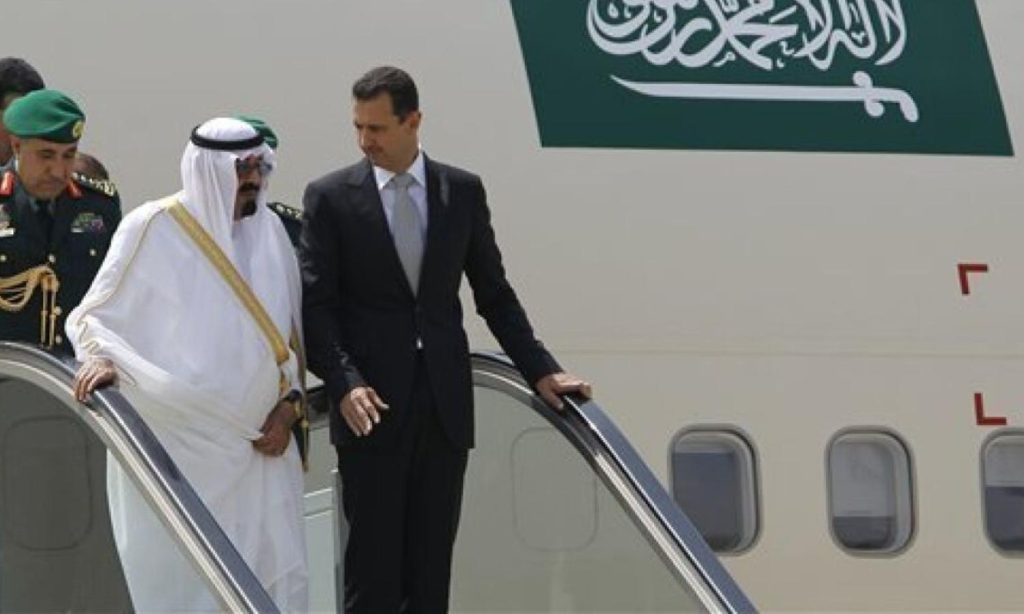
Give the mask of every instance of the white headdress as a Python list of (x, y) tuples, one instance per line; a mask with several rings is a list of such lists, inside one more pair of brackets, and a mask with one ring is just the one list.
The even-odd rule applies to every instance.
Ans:
[[(194, 130), (181, 159), (181, 173), (183, 189), (182, 202), (192, 215), (233, 262), (238, 266), (231, 240), (233, 223), (234, 207), (238, 186), (235, 161), (252, 156), (259, 156), (273, 168), (275, 160), (273, 151), (253, 127), (241, 120), (230, 118), (215, 118), (201, 124)], [(261, 187), (257, 197), (257, 212), (265, 206), (268, 174), (263, 175)]]

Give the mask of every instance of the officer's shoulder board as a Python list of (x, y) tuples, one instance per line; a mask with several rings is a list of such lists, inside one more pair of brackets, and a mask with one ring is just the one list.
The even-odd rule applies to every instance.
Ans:
[(117, 190), (115, 185), (112, 181), (108, 180), (94, 178), (74, 171), (72, 178), (75, 183), (92, 191), (97, 192), (111, 198), (117, 196)]
[(285, 204), (280, 202), (271, 202), (266, 204), (271, 210), (285, 220), (290, 221), (301, 222), (302, 218), (302, 210)]

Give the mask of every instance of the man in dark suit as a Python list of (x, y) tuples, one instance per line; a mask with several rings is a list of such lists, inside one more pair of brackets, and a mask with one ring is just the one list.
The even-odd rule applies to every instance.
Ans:
[(421, 120), (416, 87), (409, 75), (397, 68), (381, 67), (371, 70), (353, 84), (354, 126), (365, 160), (309, 183), (304, 198), (305, 218), (301, 242), (305, 332), (310, 366), (325, 382), (331, 402), (331, 428), (343, 484), (343, 509), (351, 529), (345, 555), (345, 608), (347, 612), (446, 612), (452, 551), (457, 528), (468, 449), (473, 446), (473, 404), (469, 351), (458, 293), (463, 272), (471, 284), (477, 309), (507, 354), (548, 403), (560, 408), (559, 394), (577, 392), (590, 396), (590, 385), (566, 373), (536, 338), (527, 317), (504, 273), (480, 177), (427, 158), (419, 147), (418, 130)]

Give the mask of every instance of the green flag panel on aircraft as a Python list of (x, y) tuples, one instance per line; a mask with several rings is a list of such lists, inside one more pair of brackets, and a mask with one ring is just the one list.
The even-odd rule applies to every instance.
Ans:
[(974, 0), (511, 0), (529, 79), (543, 146), (883, 152), (1014, 155), (999, 92)]

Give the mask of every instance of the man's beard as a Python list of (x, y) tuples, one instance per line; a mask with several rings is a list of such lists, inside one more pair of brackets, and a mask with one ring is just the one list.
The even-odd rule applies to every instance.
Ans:
[(259, 190), (259, 186), (248, 184), (239, 189), (241, 198), (245, 199), (242, 204), (241, 211), (241, 217), (247, 217), (253, 215), (256, 211), (256, 200)]

